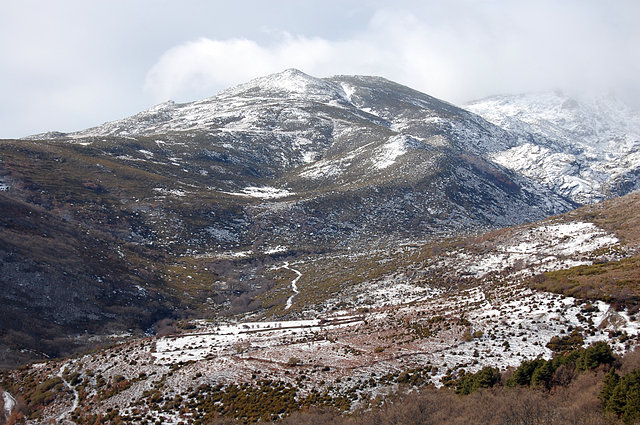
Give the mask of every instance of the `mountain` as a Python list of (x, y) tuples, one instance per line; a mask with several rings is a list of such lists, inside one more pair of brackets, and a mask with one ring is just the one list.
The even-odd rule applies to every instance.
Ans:
[[(203, 242), (190, 241), (191, 247), (203, 250), (214, 244), (233, 247), (253, 245), (257, 237), (253, 227), (270, 228), (268, 245), (306, 244), (316, 246), (355, 244), (385, 238), (428, 238), (435, 234), (533, 220), (572, 208), (572, 203), (486, 159), (490, 155), (514, 146), (515, 140), (510, 134), (457, 107), (377, 77), (336, 77), (321, 80), (291, 69), (224, 91), (211, 99), (180, 105), (166, 103), (121, 121), (50, 139), (55, 142), (85, 146), (87, 151), (151, 173), (172, 177), (170, 182), (150, 188), (158, 194), (174, 197), (204, 196), (243, 206), (240, 214), (215, 225), (193, 229)], [(272, 202), (264, 203), (260, 199), (282, 199), (288, 213), (273, 217)], [(251, 211), (243, 205), (254, 203)]]
[(591, 203), (637, 190), (640, 172), (640, 112), (631, 109), (611, 95), (597, 97), (573, 98), (558, 92), (542, 93), (492, 97), (469, 103), (464, 107), (515, 135), (518, 139), (517, 145), (492, 155), (494, 161), (542, 184), (555, 192), (582, 204)]
[[(304, 317), (305, 306), (323, 303), (369, 274), (355, 277), (334, 261), (346, 254), (375, 257), (411, 246), (538, 220), (576, 208), (581, 199), (500, 159), (508, 152), (518, 152), (526, 139), (522, 132), (493, 124), (476, 114), (380, 77), (342, 76), (321, 79), (288, 69), (224, 91), (209, 99), (183, 104), (168, 102), (124, 119), (74, 133), (48, 133), (17, 140), (0, 140), (0, 261), (1, 303), (8, 313), (0, 320), (1, 357), (5, 366), (47, 356), (60, 356), (114, 340), (158, 332), (167, 318), (210, 318), (249, 312), (257, 317)], [(315, 289), (299, 295), (306, 302), (286, 308), (291, 292), (289, 273), (282, 263), (308, 257), (325, 274), (317, 275)], [(632, 173), (626, 176), (631, 182), (619, 192), (635, 187)], [(545, 135), (544, 141), (550, 146), (556, 142)], [(531, 140), (544, 140), (532, 132)]]

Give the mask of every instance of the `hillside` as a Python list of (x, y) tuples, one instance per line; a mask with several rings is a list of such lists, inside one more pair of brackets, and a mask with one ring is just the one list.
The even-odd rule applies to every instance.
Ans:
[[(637, 275), (639, 194), (635, 193), (600, 204), (583, 208), (539, 222), (494, 231), (474, 237), (400, 247), (396, 250), (361, 255), (346, 253), (331, 256), (284, 256), (269, 272), (279, 276), (280, 285), (274, 288), (281, 298), (265, 314), (274, 318), (250, 316), (240, 319), (185, 320), (170, 324), (172, 334), (129, 341), (104, 350), (60, 360), (44, 362), (4, 374), (2, 385), (13, 399), (24, 399), (22, 409), (37, 423), (56, 417), (59, 423), (88, 420), (98, 414), (125, 422), (203, 423), (220, 413), (247, 421), (253, 415), (238, 400), (256, 403), (269, 418), (307, 406), (354, 410), (400, 391), (440, 385), (490, 366), (502, 371), (538, 357), (549, 360), (561, 341), (576, 348), (604, 340), (619, 354), (636, 347), (640, 334)], [(563, 271), (565, 276), (598, 274), (605, 286), (594, 287), (571, 281), (548, 292), (540, 289)], [(275, 319), (288, 311), (298, 320)]]

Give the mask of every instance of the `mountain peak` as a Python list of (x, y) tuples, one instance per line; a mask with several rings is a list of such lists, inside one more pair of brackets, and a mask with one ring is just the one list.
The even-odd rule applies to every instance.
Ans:
[(244, 84), (223, 91), (217, 96), (224, 98), (234, 96), (269, 96), (302, 97), (307, 97), (311, 99), (321, 98), (323, 100), (334, 98), (345, 98), (343, 90), (337, 85), (319, 78), (314, 77), (294, 68), (290, 68), (281, 72), (272, 74), (254, 79)]

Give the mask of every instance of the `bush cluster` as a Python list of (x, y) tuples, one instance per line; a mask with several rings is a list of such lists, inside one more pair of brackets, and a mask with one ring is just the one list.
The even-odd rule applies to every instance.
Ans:
[(599, 395), (605, 411), (610, 412), (615, 414), (623, 420), (625, 424), (632, 424), (637, 423), (640, 418), (640, 370), (634, 370), (622, 376), (618, 375), (613, 367), (605, 377), (602, 389)]
[(529, 361), (524, 361), (513, 373), (506, 382), (506, 386), (539, 386), (549, 389), (556, 385), (565, 385), (571, 381), (576, 372), (580, 372), (594, 369), (603, 364), (610, 365), (614, 362), (614, 356), (609, 346), (605, 342), (600, 341), (587, 348), (575, 350), (557, 355), (552, 360), (545, 360), (540, 358)]

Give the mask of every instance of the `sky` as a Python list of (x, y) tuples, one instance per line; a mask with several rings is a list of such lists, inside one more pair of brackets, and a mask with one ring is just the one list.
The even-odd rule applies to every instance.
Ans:
[(593, 0), (443, 0), (439, 1), (263, 0), (0, 0), (0, 138), (16, 138), (48, 131), (76, 131), (128, 116), (168, 100), (184, 102), (211, 97), (221, 90), (254, 78), (294, 67), (317, 78), (343, 74), (378, 75), (457, 104), (491, 95), (560, 89), (569, 93), (595, 92), (612, 93), (636, 107), (640, 105), (640, 0), (597, 1)]

